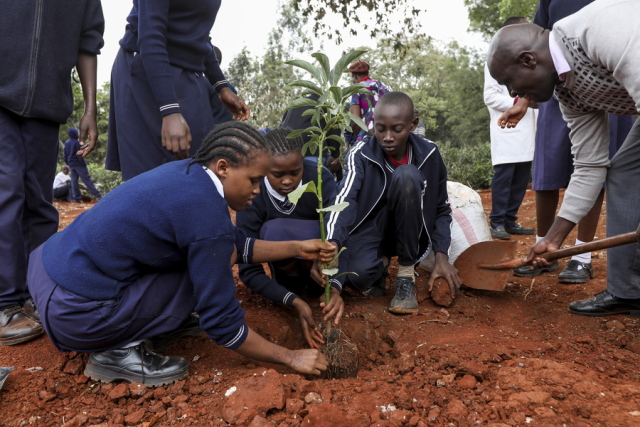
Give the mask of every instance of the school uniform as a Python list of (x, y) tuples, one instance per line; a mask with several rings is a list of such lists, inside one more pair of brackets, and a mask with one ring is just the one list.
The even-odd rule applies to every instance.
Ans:
[[(318, 207), (318, 198), (313, 193), (304, 193), (295, 205), (272, 189), (266, 176), (260, 184), (260, 193), (254, 198), (251, 206), (236, 214), (236, 225), (245, 231), (249, 237), (275, 241), (315, 239), (320, 238)], [(308, 269), (301, 266), (301, 262), (296, 262), (297, 276), (289, 277), (278, 269), (278, 263), (270, 263), (272, 278), (267, 276), (262, 265), (252, 264), (239, 264), (239, 277), (248, 288), (270, 299), (290, 306), (295, 298), (301, 296), (319, 296), (324, 289), (311, 279)], [(303, 174), (300, 185), (309, 182), (317, 183), (317, 160), (303, 159)], [(323, 204), (327, 207), (335, 188), (335, 182), (330, 171), (323, 167)], [(286, 260), (287, 265), (293, 260)]]
[(347, 283), (356, 288), (365, 291), (382, 276), (384, 269), (381, 255), (398, 256), (399, 264), (405, 266), (415, 265), (431, 251), (448, 253), (451, 241), (450, 226), (452, 221), (446, 186), (447, 174), (445, 165), (435, 144), (414, 134), (410, 134), (407, 143), (407, 163), (396, 167), (384, 153), (376, 137), (361, 141), (350, 150), (345, 160), (345, 174), (330, 204), (348, 202), (349, 206), (341, 212), (331, 212), (326, 218), (327, 239), (347, 248), (340, 257), (340, 272), (357, 272), (358, 276), (348, 275), (332, 280), (332, 284), (341, 287), (346, 277)]
[(3, 60), (0, 69), (0, 195), (0, 308), (21, 303), (29, 296), (25, 285), (28, 254), (58, 230), (58, 213), (52, 204), (54, 180), (59, 147), (58, 136), (60, 123), (65, 123), (73, 110), (73, 99), (70, 74), (80, 54), (98, 55), (103, 44), (104, 20), (100, 0), (70, 0), (66, 1), (30, 2), (3, 2), (0, 18), (0, 56)]
[(209, 170), (185, 160), (164, 165), (124, 183), (105, 196), (105, 200), (83, 214), (32, 253), (28, 279), (29, 289), (40, 312), (43, 326), (58, 350), (92, 352), (121, 348), (131, 342), (175, 330), (196, 310), (200, 316), (200, 327), (220, 345), (233, 349), (242, 344), (248, 333), (243, 317), (244, 313), (235, 297), (235, 285), (229, 262), (235, 248), (240, 262), (251, 263), (254, 240), (232, 224), (220, 181)]
[(204, 138), (213, 127), (214, 123), (209, 96), (210, 84), (217, 91), (229, 86), (221, 70), (210, 41), (209, 34), (217, 15), (222, 0), (134, 0), (124, 37), (120, 42), (121, 47), (113, 66), (111, 78), (109, 128), (106, 169), (122, 171), (123, 180), (127, 180), (159, 165), (175, 160), (174, 156), (161, 145), (162, 118), (168, 114), (181, 113), (189, 126), (192, 138), (190, 150), (191, 157), (196, 153)]

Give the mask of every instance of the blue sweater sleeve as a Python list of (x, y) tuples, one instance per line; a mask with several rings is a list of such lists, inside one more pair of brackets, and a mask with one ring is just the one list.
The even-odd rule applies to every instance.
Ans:
[(92, 0), (87, 3), (82, 23), (82, 31), (78, 49), (79, 53), (94, 55), (98, 55), (104, 44), (103, 37), (105, 23), (101, 3), (99, 0)]
[(232, 270), (229, 264), (235, 243), (234, 237), (228, 235), (192, 242), (188, 247), (188, 259), (189, 271), (194, 288), (194, 294), (198, 302), (195, 309), (200, 314), (200, 324), (204, 331), (217, 343), (227, 348), (233, 349), (241, 345), (247, 337), (248, 331), (244, 319), (244, 312), (235, 296), (235, 284)]
[(171, 76), (169, 57), (167, 47), (167, 29), (170, 0), (139, 0), (138, 7), (138, 46), (144, 68), (160, 112), (163, 116), (181, 111)]
[(230, 85), (226, 79), (220, 67), (219, 61), (215, 54), (215, 53), (212, 47), (211, 48), (205, 59), (205, 74), (207, 78), (215, 90), (218, 91), (225, 87), (230, 87)]
[[(294, 299), (299, 296), (289, 291), (281, 285), (274, 279), (269, 277), (265, 272), (264, 267), (260, 264), (241, 263), (239, 258), (239, 275), (242, 282), (253, 291), (271, 300), (291, 306)], [(259, 195), (254, 201), (253, 205), (244, 211), (236, 213), (236, 221), (238, 228), (244, 230), (247, 236), (258, 238), (260, 229), (265, 220), (264, 213), (260, 212), (259, 204), (262, 199)]]

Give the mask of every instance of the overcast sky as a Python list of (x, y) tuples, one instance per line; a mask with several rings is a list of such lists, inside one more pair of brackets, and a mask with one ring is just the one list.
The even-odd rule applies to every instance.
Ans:
[[(223, 53), (223, 70), (230, 60), (246, 46), (252, 54), (259, 56), (265, 51), (269, 31), (275, 27), (278, 17), (278, 0), (223, 0), (216, 22), (211, 33), (213, 42), (220, 47)], [(412, 0), (420, 9), (425, 10), (419, 17), (424, 33), (439, 40), (446, 41), (456, 40), (464, 45), (485, 49), (486, 44), (479, 35), (467, 32), (468, 23), (467, 12), (463, 0)], [(104, 0), (102, 4), (106, 21), (105, 38), (105, 45), (99, 58), (98, 80), (99, 84), (109, 80), (111, 67), (119, 47), (118, 42), (124, 33), (126, 18), (132, 6), (132, 0)], [(343, 51), (350, 47), (366, 46), (374, 47), (376, 43), (367, 36), (356, 38), (346, 36), (341, 46), (337, 46), (331, 40), (325, 43), (323, 51), (329, 55), (333, 63)], [(340, 21), (333, 20), (334, 25), (340, 25)]]

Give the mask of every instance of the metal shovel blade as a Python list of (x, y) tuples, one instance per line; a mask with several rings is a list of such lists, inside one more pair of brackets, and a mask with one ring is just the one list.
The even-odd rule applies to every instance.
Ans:
[(513, 259), (516, 253), (516, 241), (487, 241), (475, 244), (463, 251), (456, 260), (454, 264), (462, 281), (465, 286), (476, 289), (499, 291), (504, 291), (508, 279), (512, 274), (511, 270), (492, 270), (479, 267), (482, 265), (495, 265)]

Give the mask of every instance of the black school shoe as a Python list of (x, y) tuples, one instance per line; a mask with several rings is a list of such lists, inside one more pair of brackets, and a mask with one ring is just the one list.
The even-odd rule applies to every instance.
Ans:
[(198, 336), (204, 332), (199, 325), (199, 316), (195, 313), (191, 313), (190, 317), (178, 328), (173, 331), (152, 337), (145, 340), (145, 343), (148, 349), (155, 352), (163, 352), (177, 345), (177, 344), (181, 338), (190, 336), (193, 337)]
[(93, 353), (91, 355), (84, 371), (84, 375), (98, 381), (107, 382), (118, 380), (141, 383), (152, 387), (166, 385), (186, 378), (189, 372), (188, 364), (184, 358), (171, 356), (161, 356), (146, 348), (146, 344), (142, 343), (132, 347)]
[(514, 226), (510, 227), (505, 227), (506, 232), (513, 235), (531, 235), (535, 233), (535, 228), (526, 228), (522, 226), (519, 224), (515, 224)]
[(519, 277), (536, 277), (545, 272), (551, 272), (555, 271), (559, 269), (559, 265), (557, 261), (555, 261), (547, 267), (532, 268), (528, 265), (514, 269), (513, 271), (513, 275)]
[(605, 289), (590, 299), (575, 301), (570, 304), (568, 309), (570, 313), (579, 315), (590, 316), (607, 316), (612, 315), (627, 314), (633, 317), (640, 317), (640, 299), (627, 299), (619, 298), (614, 296)]
[(499, 226), (495, 228), (490, 228), (490, 233), (492, 238), (502, 240), (508, 240), (511, 238), (511, 234), (509, 234), (506, 230), (504, 226)]
[(569, 284), (581, 284), (587, 282), (595, 277), (592, 265), (591, 263), (585, 263), (575, 260), (570, 260), (569, 262), (563, 270), (558, 276), (559, 282)]

